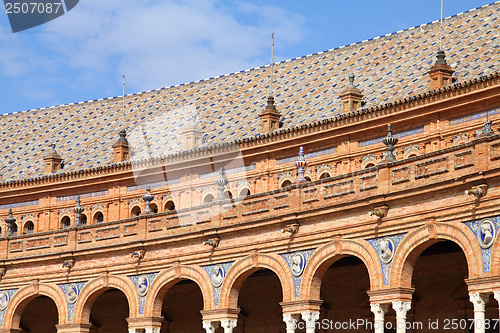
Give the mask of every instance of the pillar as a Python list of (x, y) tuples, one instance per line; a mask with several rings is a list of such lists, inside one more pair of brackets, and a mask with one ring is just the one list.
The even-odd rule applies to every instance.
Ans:
[(486, 294), (474, 293), (469, 294), (469, 298), (473, 305), (474, 311), (474, 333), (485, 333), (485, 306), (489, 299), (489, 295)]
[(306, 333), (315, 333), (315, 323), (319, 318), (319, 312), (302, 312), (302, 318), (306, 323)]
[(283, 313), (283, 321), (285, 322), (286, 326), (286, 333), (295, 333), (296, 327), (297, 329), (297, 323), (299, 319), (300, 321), (300, 315), (298, 314)]
[(217, 321), (203, 321), (203, 329), (207, 330), (206, 331), (206, 333), (215, 333), (215, 331), (219, 326), (219, 322)]
[(396, 314), (396, 333), (406, 333), (406, 316), (411, 307), (411, 302), (397, 301), (396, 301), (392, 303), (393, 309), (395, 310)]
[(237, 320), (233, 319), (228, 319), (224, 320), (221, 320), (221, 326), (224, 330), (224, 333), (232, 333), (234, 328), (237, 326)]
[(374, 303), (375, 304), (371, 304), (370, 308), (374, 315), (374, 333), (384, 333), (384, 318), (385, 314), (388, 310), (390, 304), (386, 304)]
[(500, 290), (496, 291), (494, 291), (494, 297), (497, 301), (499, 304), (499, 319), (500, 317)]

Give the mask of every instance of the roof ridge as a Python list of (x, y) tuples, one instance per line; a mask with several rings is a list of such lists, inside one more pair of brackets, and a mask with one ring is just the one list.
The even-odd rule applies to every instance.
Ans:
[[(350, 47), (358, 46), (387, 37), (391, 37), (416, 29), (426, 27), (433, 26), (439, 23), (439, 19), (434, 21), (430, 22), (383, 35), (378, 36), (365, 40), (353, 43), (306, 55), (284, 60), (278, 62), (274, 62), (274, 65), (282, 64), (301, 59), (305, 59), (309, 57)], [(221, 75), (189, 82), (177, 84), (149, 90), (129, 94), (125, 94), (125, 97), (140, 95), (147, 93), (195, 84), (238, 74), (270, 67), (270, 64), (260, 66)], [(22, 113), (45, 110), (59, 107), (70, 106), (107, 100), (122, 98), (123, 94), (118, 96), (101, 98), (97, 99), (75, 102), (25, 110), (24, 110), (1, 114), (0, 116), (7, 116)], [(446, 17), (443, 21), (448, 20), (471, 13), (477, 10), (486, 10), (489, 6), (500, 5), (500, 0), (478, 7)]]

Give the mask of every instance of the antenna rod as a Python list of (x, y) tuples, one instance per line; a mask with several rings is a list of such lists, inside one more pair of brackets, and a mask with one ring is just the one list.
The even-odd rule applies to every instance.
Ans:
[(443, 4), (444, 0), (441, 0), (441, 10), (440, 27), (440, 45), (439, 49), (442, 50), (442, 37), (443, 21)]
[(122, 130), (124, 130), (125, 116), (125, 75), (122, 75), (123, 79), (123, 90), (122, 107)]
[(270, 80), (271, 78), (270, 89), (270, 96), (274, 95), (273, 94), (273, 68), (274, 62), (273, 58), (274, 54), (274, 33), (272, 33), (272, 46), (271, 63), (271, 73)]

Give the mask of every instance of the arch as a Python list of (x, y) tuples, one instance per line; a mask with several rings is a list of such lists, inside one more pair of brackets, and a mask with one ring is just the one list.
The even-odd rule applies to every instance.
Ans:
[(158, 206), (157, 202), (152, 202), (150, 205), (151, 212), (154, 213), (158, 213)]
[(403, 158), (404, 159), (406, 159), (414, 156), (418, 156), (419, 154), (418, 146), (410, 146), (405, 148), (404, 147)]
[(225, 190), (224, 193), (224, 197), (227, 199), (231, 199), (233, 198), (233, 194), (232, 194), (231, 190)]
[(325, 179), (331, 177), (330, 173), (327, 170), (323, 170), (321, 174), (318, 177), (318, 179)]
[(316, 249), (308, 261), (304, 270), (301, 284), (300, 295), (300, 299), (319, 300), (320, 298), (321, 285), (324, 275), (328, 269), (334, 262), (343, 257), (350, 255), (359, 258), (364, 264), (368, 272), (370, 283), (370, 289), (375, 290), (381, 288), (383, 281), (382, 269), (379, 261), (377, 253), (373, 247), (365, 240), (335, 240)]
[(198, 266), (194, 266), (176, 265), (159, 273), (153, 281), (146, 297), (144, 311), (146, 316), (150, 316), (161, 317), (162, 304), (166, 294), (173, 285), (182, 280), (190, 280), (196, 283), (200, 289), (203, 297), (204, 310), (212, 309), (214, 305), (214, 296), (209, 275), (204, 269)]
[(452, 138), (452, 142), (451, 145), (454, 146), (464, 143), (466, 143), (470, 141), (468, 135), (465, 133), (457, 135)]
[(490, 268), (490, 272), (489, 272), (491, 275), (498, 276), (500, 271), (500, 266), (499, 268), (498, 264), (500, 261), (500, 238), (497, 233), (491, 247)]
[(47, 296), (55, 303), (58, 313), (58, 324), (66, 324), (69, 311), (67, 304), (66, 298), (62, 289), (55, 285), (40, 283), (34, 283), (20, 289), (14, 294), (9, 302), (4, 315), (3, 327), (14, 328), (18, 328), (23, 311), (27, 304), (38, 296)]
[(395, 287), (411, 287), (413, 268), (420, 255), (426, 248), (440, 240), (448, 240), (453, 242), (460, 246), (467, 260), (468, 272), (468, 278), (476, 278), (480, 276), (482, 271), (482, 256), (480, 247), (473, 232), (466, 226), (461, 223), (452, 224), (438, 223), (430, 223), (408, 233), (402, 240), (395, 251), (389, 278), (389, 285)]
[(82, 213), (81, 215), (80, 222), (81, 225), (86, 225), (88, 222), (87, 214), (86, 213)]
[(18, 227), (17, 223), (12, 223), (11, 227), (11, 231), (12, 235), (16, 236), (18, 233)]
[(172, 200), (168, 200), (164, 205), (164, 211), (174, 211), (176, 210), (174, 201)]
[(292, 185), (294, 183), (294, 179), (290, 171), (285, 173), (279, 175), (279, 187), (282, 188)]
[(133, 205), (135, 206), (131, 207), (130, 211), (130, 215), (131, 217), (138, 216), (141, 214), (141, 210), (142, 211), (140, 206), (138, 205)]
[(266, 268), (274, 272), (278, 277), (281, 284), (283, 295), (283, 302), (290, 302), (294, 296), (294, 290), (293, 277), (288, 265), (284, 259), (280, 256), (275, 254), (268, 254), (254, 253), (237, 261), (230, 267), (222, 284), (221, 289), (219, 303), (219, 308), (237, 308), (238, 302), (238, 298), (240, 289), (247, 277), (256, 271), (261, 269)]
[(94, 212), (92, 220), (93, 222), (93, 224), (100, 223), (102, 223), (104, 220), (104, 215), (102, 211), (100, 210), (96, 210), (98, 211)]
[(202, 193), (201, 198), (202, 196), (202, 204), (209, 203), (213, 201), (216, 196), (213, 188), (208, 188), (202, 191)]
[(364, 169), (375, 166), (379, 163), (374, 155), (369, 155), (371, 156), (366, 156), (362, 158), (361, 167), (361, 169)]
[(250, 181), (246, 180), (244, 181), (239, 182), (236, 191), (238, 197), (245, 197), (251, 194), (250, 186), (251, 188)]
[(34, 232), (34, 225), (33, 221), (29, 220), (28, 219), (25, 223), (24, 221), (23, 233), (26, 234), (33, 234)]
[(127, 299), (129, 307), (129, 317), (132, 318), (137, 317), (139, 313), (138, 294), (135, 286), (131, 279), (127, 277), (122, 277), (103, 274), (103, 275), (86, 283), (80, 292), (74, 308), (73, 322), (80, 323), (88, 323), (90, 319), (90, 314), (94, 301), (105, 291), (113, 288), (122, 291), (125, 295)]
[(63, 215), (60, 219), (60, 225), (62, 229), (67, 228), (71, 226), (71, 220), (69, 216), (70, 215)]

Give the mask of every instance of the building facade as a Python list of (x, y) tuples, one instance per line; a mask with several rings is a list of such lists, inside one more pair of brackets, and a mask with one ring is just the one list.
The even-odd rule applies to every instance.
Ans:
[(255, 333), (260, 332), (431, 332), (436, 331), (491, 332), (499, 330), (500, 272), (500, 105), (499, 44), (500, 4), (494, 4), (445, 19), (443, 49), (438, 51), (439, 23), (432, 23), (352, 45), (275, 64), (275, 94), (267, 96), (269, 66), (192, 83), (125, 96), (125, 109), (119, 97), (2, 115), (0, 126), (6, 138), (0, 144), (4, 157), (0, 187), (0, 332), (56, 332), (60, 333), (159, 332)]

